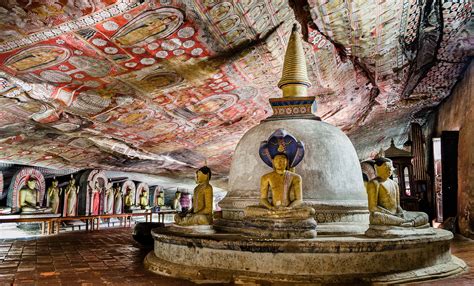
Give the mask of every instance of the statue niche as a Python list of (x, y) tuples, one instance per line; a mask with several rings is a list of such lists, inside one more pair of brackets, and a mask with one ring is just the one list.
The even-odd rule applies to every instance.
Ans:
[(23, 168), (13, 175), (8, 191), (7, 200), (7, 206), (11, 208), (11, 212), (21, 211), (23, 213), (46, 213), (51, 212), (51, 208), (44, 207), (43, 202), (45, 195), (45, 182), (44, 177), (39, 170), (31, 168)]
[(315, 211), (313, 208), (303, 205), (302, 181), (301, 176), (292, 171), (302, 160), (304, 156), (304, 145), (284, 129), (278, 129), (269, 137), (268, 141), (262, 141), (259, 152), (261, 159), (269, 166), (273, 168), (273, 171), (266, 174), (261, 177), (260, 188), (260, 196), (259, 205), (246, 207), (244, 211), (248, 228), (247, 232), (257, 236), (277, 238), (296, 238), (298, 237), (309, 238), (316, 236), (316, 222), (313, 217)]

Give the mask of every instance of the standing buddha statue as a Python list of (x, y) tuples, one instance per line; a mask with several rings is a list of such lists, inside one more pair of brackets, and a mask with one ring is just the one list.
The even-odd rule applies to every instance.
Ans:
[(77, 197), (79, 192), (79, 188), (75, 185), (75, 181), (73, 176), (71, 174), (71, 178), (68, 184), (65, 189), (65, 199), (64, 210), (65, 214), (64, 215), (69, 217), (72, 216), (76, 216), (77, 212)]
[(52, 185), (48, 188), (47, 193), (47, 206), (51, 208), (53, 213), (57, 214), (59, 211), (60, 195), (62, 194), (62, 190), (58, 186), (58, 181), (54, 178), (52, 182)]

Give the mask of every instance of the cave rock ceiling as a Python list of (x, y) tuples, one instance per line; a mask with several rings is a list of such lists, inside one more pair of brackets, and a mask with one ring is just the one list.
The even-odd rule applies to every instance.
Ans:
[(388, 144), (390, 136), (402, 142), (409, 122), (425, 120), (427, 113), (448, 95), (472, 56), (473, 43), (470, 1), (395, 0), (391, 1), (321, 1), (246, 0), (226, 1), (203, 0), (5, 0), (0, 3), (0, 161), (34, 165), (56, 169), (98, 168), (161, 174), (191, 174), (190, 170), (207, 162), (216, 174), (227, 175), (235, 146), (244, 133), (271, 114), (268, 98), (282, 96), (276, 85), (280, 77), (284, 53), (292, 23), (299, 21), (304, 35), (309, 75), (313, 85), (308, 94), (317, 96), (319, 117), (339, 127), (351, 137), (361, 157), (368, 156), (380, 144)]

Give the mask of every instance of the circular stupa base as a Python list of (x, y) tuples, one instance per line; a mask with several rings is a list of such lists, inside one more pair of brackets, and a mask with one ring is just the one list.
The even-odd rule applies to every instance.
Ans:
[(151, 231), (155, 241), (154, 250), (147, 255), (144, 262), (146, 269), (161, 275), (187, 279), (197, 283), (248, 283), (262, 281), (285, 283), (401, 283), (446, 277), (466, 271), (466, 264), (450, 254), (450, 242), (453, 236), (450, 232), (436, 229), (434, 235), (411, 236), (400, 238), (379, 239), (362, 236), (321, 236), (311, 239), (268, 239), (250, 238), (237, 234), (216, 233), (211, 235), (199, 233), (181, 233), (175, 228), (162, 228)]

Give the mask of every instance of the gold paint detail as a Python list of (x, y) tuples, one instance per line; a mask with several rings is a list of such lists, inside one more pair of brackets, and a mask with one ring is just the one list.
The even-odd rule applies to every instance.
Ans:
[(282, 77), (277, 85), (283, 92), (283, 97), (300, 97), (307, 96), (307, 90), (311, 85), (311, 84), (308, 78), (304, 51), (301, 36), (297, 24), (294, 24), (285, 55)]

